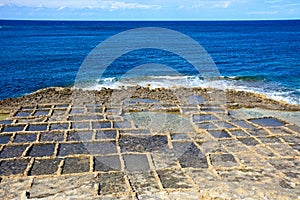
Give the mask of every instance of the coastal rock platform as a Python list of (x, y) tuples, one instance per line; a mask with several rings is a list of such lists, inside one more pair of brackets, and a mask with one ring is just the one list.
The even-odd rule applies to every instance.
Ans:
[(252, 115), (239, 115), (239, 108), (258, 108), (294, 114), (300, 111), (299, 106), (271, 100), (259, 95), (244, 92), (230, 91), (223, 92), (206, 89), (190, 89), (178, 88), (173, 90), (136, 87), (122, 90), (109, 90), (93, 91), (73, 90), (69, 88), (48, 88), (20, 98), (4, 100), (0, 102), (0, 199), (7, 199), (300, 199), (300, 129), (295, 121), (275, 115), (258, 116)]

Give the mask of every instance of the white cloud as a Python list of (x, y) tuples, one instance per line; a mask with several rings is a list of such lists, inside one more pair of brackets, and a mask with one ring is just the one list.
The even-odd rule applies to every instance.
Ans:
[(55, 8), (59, 10), (61, 10), (65, 8), (70, 8), (81, 9), (85, 8), (94, 9), (106, 9), (110, 10), (125, 9), (160, 9), (161, 7), (160, 5), (156, 5), (139, 3), (135, 3), (129, 2), (121, 1), (93, 0), (62, 0), (64, 1), (58, 0), (46, 0), (42, 1), (30, 0), (0, 0), (0, 5), (5, 6), (31, 7), (35, 8), (38, 7), (51, 8)]
[(225, 0), (217, 0), (215, 1), (202, 1), (198, 3), (191, 6), (193, 8), (227, 8), (231, 5), (232, 1), (227, 0), (223, 1)]
[(217, 8), (228, 8), (230, 6), (231, 2), (229, 1), (223, 1), (215, 3), (212, 7)]
[(59, 11), (64, 9), (65, 8), (67, 7), (61, 6), (57, 9)]
[(267, 0), (263, 2), (268, 3), (274, 4), (275, 3), (280, 3), (284, 1), (285, 0)]
[(273, 15), (278, 13), (278, 11), (254, 11), (252, 12), (248, 12), (248, 14), (253, 15)]
[(271, 7), (291, 7), (300, 6), (300, 4), (298, 0), (294, 1), (290, 0), (286, 1), (288, 0), (268, 0), (264, 1), (264, 3), (271, 4), (270, 8)]
[(226, 1), (225, 3), (224, 1), (224, 8), (226, 8), (230, 6), (231, 2), (230, 1)]
[(288, 3), (290, 4), (286, 4), (283, 6), (289, 7), (293, 7), (300, 6), (300, 3)]
[(136, 3), (129, 3), (114, 1), (108, 1), (107, 4), (108, 2), (108, 6), (111, 10), (118, 9), (158, 9), (161, 7), (158, 5), (151, 5)]

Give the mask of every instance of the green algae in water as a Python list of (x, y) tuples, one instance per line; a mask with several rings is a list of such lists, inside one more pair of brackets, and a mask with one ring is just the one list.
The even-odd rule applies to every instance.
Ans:
[(125, 116), (126, 119), (130, 119), (133, 120), (135, 125), (139, 128), (143, 128), (150, 129), (155, 132), (179, 132), (183, 133), (192, 132), (195, 130), (192, 127), (189, 117), (182, 115), (178, 113), (156, 112), (135, 112), (131, 113), (127, 113)]
[(0, 120), (4, 120), (8, 119), (9, 114), (4, 113), (0, 113)]

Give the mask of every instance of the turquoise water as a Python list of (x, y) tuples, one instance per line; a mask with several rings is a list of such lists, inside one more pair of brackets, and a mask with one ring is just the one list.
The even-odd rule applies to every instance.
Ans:
[[(212, 80), (211, 85), (220, 85), (230, 88), (241, 90), (253, 91), (265, 94), (271, 98), (283, 100), (291, 103), (300, 104), (300, 20), (286, 21), (221, 21), (215, 22), (211, 21), (199, 22), (195, 21), (143, 22), (127, 22), (63, 21), (14, 21), (0, 20), (0, 99), (16, 97), (30, 93), (42, 88), (56, 86), (70, 86), (74, 83), (79, 67), (88, 54), (100, 43), (114, 35), (133, 28), (146, 27), (161, 27), (176, 30), (191, 37), (204, 47), (216, 64), (221, 76)], [(186, 60), (173, 53), (155, 49), (140, 49), (125, 54), (112, 63), (102, 77), (88, 89), (99, 89), (103, 87), (116, 87), (128, 84), (150, 84), (154, 87), (184, 86), (188, 87), (205, 86), (201, 77)], [(158, 63), (157, 68), (141, 71), (140, 76), (128, 76), (124, 79), (119, 79), (135, 66), (144, 65), (148, 63)], [(165, 65), (180, 73), (181, 77), (171, 71), (159, 67)]]

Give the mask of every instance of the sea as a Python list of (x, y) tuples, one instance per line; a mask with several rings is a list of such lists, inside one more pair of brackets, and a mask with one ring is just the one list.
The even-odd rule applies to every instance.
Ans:
[[(300, 104), (300, 20), (256, 21), (37, 21), (15, 20), (0, 20), (0, 99), (13, 98), (28, 94), (40, 89), (50, 87), (63, 87), (74, 86), (78, 72), (88, 55), (99, 45), (116, 35), (126, 31), (139, 28), (152, 27), (169, 29), (185, 35), (198, 43), (205, 50), (216, 66), (218, 76), (211, 79), (204, 79), (191, 63), (176, 53), (156, 48), (143, 48), (124, 53), (107, 66), (105, 73), (101, 73), (97, 79), (90, 82), (85, 89), (119, 88), (123, 86), (140, 85), (144, 86), (149, 85), (153, 88), (164, 87), (168, 88), (177, 87), (218, 87), (259, 93), (276, 100), (282, 100), (292, 104)], [(122, 50), (122, 45), (132, 41), (120, 42), (118, 44)], [(185, 47), (188, 52), (189, 47)], [(133, 69), (138, 69), (132, 73)]]

